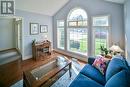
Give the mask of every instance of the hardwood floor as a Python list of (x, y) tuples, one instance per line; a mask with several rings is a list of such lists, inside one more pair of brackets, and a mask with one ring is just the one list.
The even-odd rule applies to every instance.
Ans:
[[(21, 66), (18, 66), (19, 69), (15, 70), (15, 68), (12, 68), (16, 65), (16, 61), (11, 63), (12, 64), (8, 64), (5, 66), (0, 67), (0, 69), (2, 73), (0, 75), (0, 87), (8, 87), (16, 82), (21, 79), (22, 79), (23, 75), (21, 74), (22, 72), (27, 70), (31, 68), (37, 67), (46, 63), (50, 60), (58, 56), (65, 56), (69, 59), (71, 60), (71, 57), (60, 53), (54, 51), (53, 53), (52, 51), (52, 54), (45, 57), (40, 57), (39, 60), (36, 61), (32, 59), (33, 58), (20, 62), (22, 63), (18, 62)], [(79, 64), (82, 68), (86, 63), (87, 62), (80, 61), (79, 60), (75, 62), (77, 62), (77, 64)], [(9, 81), (6, 79), (8, 79), (11, 78), (13, 79), (13, 81)], [(2, 69), (2, 67), (5, 67), (5, 70)], [(4, 76), (2, 75), (4, 72), (5, 75)], [(13, 71), (18, 71), (16, 72), (11, 72)]]
[[(21, 64), (22, 67), (23, 72), (24, 71), (29, 69), (32, 68), (36, 67), (40, 65), (42, 65), (48, 62), (48, 60), (50, 60), (58, 56), (65, 56), (71, 60), (72, 57), (59, 53), (54, 51), (52, 54), (47, 56), (43, 58), (44, 57), (38, 58), (40, 59), (36, 61), (32, 59), (33, 58), (23, 61), (22, 62), (22, 66)], [(78, 63), (82, 66), (84, 66), (85, 63), (87, 63), (79, 60), (78, 59)]]
[(17, 81), (21, 79), (22, 78), (22, 74), (20, 62), (22, 60), (16, 60), (7, 64), (0, 65), (0, 87), (8, 87), (13, 84)]
[[(22, 66), (21, 64), (22, 67), (23, 72), (24, 71), (30, 69), (28, 68), (33, 68), (38, 66), (41, 65), (45, 64), (47, 61), (52, 59), (58, 56), (62, 56), (63, 55), (56, 52), (52, 52), (52, 54), (50, 55), (45, 56), (47, 57), (41, 57), (36, 61), (33, 59), (32, 58), (24, 61), (22, 61)], [(66, 56), (69, 58), (71, 57)]]

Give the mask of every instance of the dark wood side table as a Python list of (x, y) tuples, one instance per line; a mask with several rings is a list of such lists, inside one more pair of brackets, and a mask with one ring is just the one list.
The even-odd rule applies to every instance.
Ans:
[(44, 55), (49, 54), (50, 56), (51, 52), (51, 42), (47, 40), (40, 42), (35, 42), (35, 40), (32, 44), (32, 53), (34, 61), (35, 60), (39, 60), (37, 59), (41, 56), (46, 56)]

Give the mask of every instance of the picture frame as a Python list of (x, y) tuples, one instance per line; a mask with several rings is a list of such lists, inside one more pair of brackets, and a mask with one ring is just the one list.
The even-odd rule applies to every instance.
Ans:
[(46, 25), (40, 25), (40, 33), (47, 33), (48, 31), (48, 26)]
[(30, 23), (30, 34), (33, 35), (39, 34), (39, 24), (37, 23)]

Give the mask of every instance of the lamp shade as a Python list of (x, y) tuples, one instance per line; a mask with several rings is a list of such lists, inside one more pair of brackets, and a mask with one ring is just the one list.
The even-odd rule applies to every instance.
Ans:
[(111, 45), (113, 46), (109, 48), (111, 51), (116, 52), (123, 52), (123, 50), (117, 45)]

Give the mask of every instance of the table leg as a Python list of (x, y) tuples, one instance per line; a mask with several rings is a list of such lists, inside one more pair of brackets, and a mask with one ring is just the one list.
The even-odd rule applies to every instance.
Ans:
[(69, 65), (69, 73), (71, 79), (72, 74), (71, 70), (72, 64), (71, 62)]

